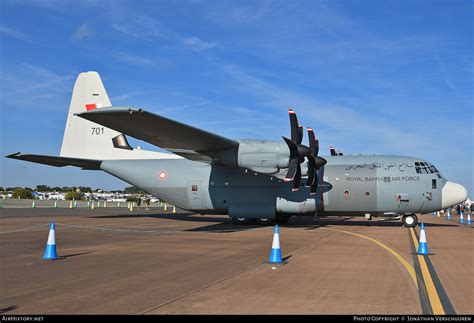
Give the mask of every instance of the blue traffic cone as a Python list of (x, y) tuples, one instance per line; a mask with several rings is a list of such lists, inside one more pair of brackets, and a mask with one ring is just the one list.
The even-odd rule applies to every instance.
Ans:
[(279, 239), (279, 227), (277, 224), (275, 227), (274, 234), (273, 238), (272, 249), (269, 259), (269, 263), (278, 264), (284, 263), (283, 262), (281, 256), (280, 242)]
[(432, 212), (432, 215), (435, 216), (436, 216), (436, 212)]
[(429, 254), (428, 249), (426, 238), (425, 229), (424, 230), (424, 225), (422, 222), (421, 227), (420, 234), (419, 245), (417, 254), (422, 255), (427, 255)]
[(53, 221), (50, 226), (50, 228), (46, 249), (43, 258), (43, 259), (50, 260), (54, 260), (59, 258), (57, 255), (56, 251), (55, 232), (55, 224)]
[(471, 225), (471, 213), (469, 210), (467, 213), (467, 220), (466, 224), (469, 225)]
[(459, 217), (460, 215), (459, 222), (459, 223), (463, 224), (464, 222), (463, 212), (461, 208), (459, 211)]
[(452, 209), (448, 208), (447, 213), (447, 220), (451, 220), (451, 210)]

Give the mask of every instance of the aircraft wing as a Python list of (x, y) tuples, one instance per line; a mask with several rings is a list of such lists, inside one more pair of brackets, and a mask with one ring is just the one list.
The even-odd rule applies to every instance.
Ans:
[(100, 170), (100, 165), (103, 161), (97, 160), (64, 157), (52, 156), (41, 155), (27, 154), (22, 154), (19, 152), (7, 156), (5, 157), (21, 160), (33, 162), (47, 165), (59, 167), (70, 166), (81, 167), (82, 169), (93, 170)]
[(131, 136), (167, 150), (190, 160), (203, 161), (209, 162), (213, 160), (218, 152), (238, 147), (239, 143), (233, 140), (190, 126), (137, 108), (117, 107), (107, 107), (76, 114), (80, 117)]

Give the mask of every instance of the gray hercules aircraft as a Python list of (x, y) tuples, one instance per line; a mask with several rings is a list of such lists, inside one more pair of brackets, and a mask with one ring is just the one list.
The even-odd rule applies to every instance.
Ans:
[[(6, 157), (60, 167), (74, 166), (89, 170), (102, 170), (150, 193), (182, 209), (204, 214), (228, 214), (236, 224), (244, 224), (253, 219), (263, 225), (274, 221), (285, 223), (293, 215), (325, 216), (330, 215), (357, 215), (370, 217), (401, 217), (404, 225), (415, 226), (418, 220), (415, 214), (435, 211), (463, 202), (467, 197), (467, 191), (463, 186), (446, 180), (433, 164), (421, 159), (409, 157), (373, 155), (348, 155), (319, 156), (319, 143), (312, 129), (307, 127), (308, 146), (302, 144), (304, 133), (293, 110), (289, 110), (291, 136), (278, 141), (250, 140), (233, 140), (168, 119), (137, 108), (112, 106), (98, 73), (87, 72), (79, 74), (74, 87), (62, 145), (59, 157), (16, 153)], [(125, 134), (169, 151), (173, 154), (155, 152), (130, 147)]]

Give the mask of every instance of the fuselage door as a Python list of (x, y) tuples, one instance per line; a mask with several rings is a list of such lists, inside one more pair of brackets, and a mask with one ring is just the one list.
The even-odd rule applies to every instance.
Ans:
[(202, 198), (202, 188), (201, 181), (188, 181), (187, 195), (189, 208), (195, 210), (200, 210), (204, 209)]

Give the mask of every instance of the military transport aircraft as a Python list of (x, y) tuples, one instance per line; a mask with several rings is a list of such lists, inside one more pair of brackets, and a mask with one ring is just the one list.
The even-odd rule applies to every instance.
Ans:
[[(229, 215), (235, 224), (244, 224), (253, 219), (262, 225), (275, 221), (285, 223), (292, 215), (357, 215), (370, 217), (401, 217), (404, 225), (415, 226), (418, 222), (416, 213), (431, 212), (463, 202), (467, 197), (467, 191), (463, 186), (446, 180), (434, 165), (420, 158), (374, 155), (349, 155), (319, 156), (319, 142), (312, 128), (307, 128), (308, 145), (302, 145), (304, 134), (303, 127), (299, 125), (294, 110), (289, 110), (291, 136), (278, 141), (260, 140), (232, 140), (134, 107), (113, 107), (97, 72), (84, 72), (79, 75), (74, 87), (62, 145), (59, 157), (16, 153), (6, 157), (60, 167), (73, 166), (88, 170), (102, 170), (160, 198), (182, 209), (204, 214), (216, 213)], [(133, 148), (129, 145), (126, 135), (145, 141), (174, 154), (170, 154)]]

